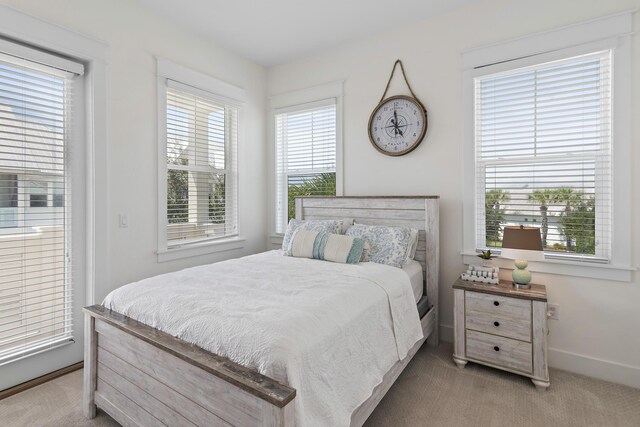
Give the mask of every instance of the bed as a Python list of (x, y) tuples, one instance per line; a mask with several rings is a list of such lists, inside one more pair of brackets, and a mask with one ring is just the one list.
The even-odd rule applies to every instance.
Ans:
[[(223, 339), (210, 331), (211, 344), (193, 345), (194, 340), (159, 323), (166, 332), (154, 327), (156, 318), (145, 314), (138, 306), (137, 316), (126, 316), (100, 305), (85, 308), (85, 349), (84, 414), (92, 419), (98, 406), (123, 425), (247, 425), (294, 426), (297, 420), (306, 425), (313, 425), (305, 417), (317, 400), (311, 393), (318, 383), (309, 386), (294, 380), (295, 376), (254, 364), (249, 356), (243, 361), (243, 352), (251, 354), (249, 343), (261, 349), (260, 336), (275, 332), (274, 323), (265, 322), (265, 330), (251, 336), (247, 332), (246, 346), (233, 349), (214, 346)], [(366, 420), (422, 344), (438, 345), (438, 197), (308, 197), (296, 199), (296, 217), (300, 219), (324, 219), (353, 218), (361, 224), (410, 226), (419, 230), (418, 248), (415, 258), (425, 279), (422, 292), (428, 301), (429, 309), (420, 320), (421, 338), (401, 353), (399, 344), (396, 360), (389, 364), (388, 370), (370, 378), (362, 403), (349, 409), (350, 417), (339, 425), (361, 426)], [(305, 278), (296, 271), (301, 262), (267, 253), (232, 261), (219, 267), (217, 271), (239, 269), (254, 270), (288, 263), (291, 277)], [(389, 276), (389, 286), (393, 285), (393, 274), (404, 275), (412, 304), (420, 295), (415, 286), (417, 276), (415, 264), (412, 271), (383, 271), (382, 266), (360, 267), (352, 285), (358, 286), (370, 279), (371, 271), (376, 271), (376, 277)], [(168, 276), (177, 282), (196, 282), (199, 277), (206, 277), (209, 267), (202, 267)], [(327, 278), (333, 279), (346, 267), (332, 266), (326, 272)], [(180, 293), (166, 297), (180, 306), (188, 306), (188, 300), (180, 301)], [(238, 278), (237, 287), (242, 290), (243, 282), (259, 279), (247, 277)], [(236, 321), (225, 325), (225, 330), (242, 323), (243, 314)], [(326, 382), (339, 381), (341, 375), (326, 375)], [(284, 342), (285, 333), (272, 337), (275, 343)], [(300, 372), (310, 373), (314, 368), (301, 364)], [(327, 374), (339, 374), (344, 367), (336, 363), (335, 371)], [(324, 261), (305, 260), (311, 268)], [(401, 311), (396, 313), (393, 322), (401, 322)], [(197, 319), (200, 308), (194, 306), (193, 317)], [(338, 300), (326, 302), (339, 309)], [(282, 321), (289, 322), (297, 318), (284, 316)], [(232, 317), (234, 311), (227, 311), (224, 317)], [(299, 384), (299, 391), (291, 387), (291, 383)], [(380, 315), (373, 311), (362, 315)], [(337, 404), (328, 399), (326, 405)], [(146, 285), (163, 286), (155, 282)], [(112, 300), (105, 302), (112, 307)]]

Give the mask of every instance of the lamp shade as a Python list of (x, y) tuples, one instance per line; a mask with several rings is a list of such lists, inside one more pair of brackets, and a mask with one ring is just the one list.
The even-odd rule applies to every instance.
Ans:
[(544, 260), (544, 256), (541, 238), (540, 229), (536, 227), (528, 227), (520, 226), (518, 227), (504, 227), (503, 234), (501, 257), (511, 259), (531, 261), (540, 261)]

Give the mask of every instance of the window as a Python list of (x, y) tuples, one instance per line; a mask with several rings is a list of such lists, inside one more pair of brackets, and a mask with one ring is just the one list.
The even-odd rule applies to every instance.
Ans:
[[(470, 49), (462, 53), (464, 107), (463, 194), (463, 262), (474, 263), (478, 249), (500, 248), (504, 225), (531, 225), (540, 227), (545, 239), (545, 261), (530, 263), (530, 270), (535, 272), (629, 282), (633, 273), (630, 239), (632, 190), (631, 175), (631, 105), (632, 81), (631, 54), (632, 14), (626, 12), (515, 39)], [(500, 267), (513, 268), (513, 263), (499, 258), (494, 262)]]
[(164, 214), (166, 221), (166, 241), (167, 249), (237, 236), (238, 232), (236, 152), (238, 120), (238, 106), (207, 92), (167, 79), (166, 84), (166, 139), (163, 143), (166, 151), (166, 202)]
[(551, 255), (569, 254), (608, 260), (610, 255), (611, 213), (611, 51), (604, 51), (478, 77), (475, 81), (475, 156), (477, 207), (477, 248), (501, 247), (502, 228), (507, 225), (534, 225), (540, 227), (544, 249)]
[(29, 205), (31, 208), (42, 207), (47, 207), (48, 194), (48, 187), (47, 182), (37, 181), (31, 181), (30, 186), (29, 201)]
[(276, 110), (275, 115), (276, 175), (276, 233), (284, 233), (288, 220), (295, 217), (295, 197), (313, 195), (336, 195), (337, 109), (335, 98), (322, 102), (284, 109)]
[(68, 236), (70, 213), (61, 206), (49, 208), (49, 189), (63, 184), (70, 177), (67, 162), (67, 146), (72, 133), (70, 125), (70, 108), (76, 77), (82, 73), (82, 65), (72, 63), (73, 72), (0, 53), (0, 224), (2, 236), (0, 247), (2, 274), (0, 281), (0, 365), (72, 340), (72, 285), (69, 255), (71, 249)]
[(18, 189), (18, 175), (12, 174), (0, 173), (0, 228), (6, 228), (17, 227)]
[(0, 173), (0, 208), (18, 208), (18, 179), (16, 174), (12, 174)]
[(53, 207), (55, 208), (59, 208), (64, 207), (64, 184), (61, 182), (55, 182), (53, 185)]

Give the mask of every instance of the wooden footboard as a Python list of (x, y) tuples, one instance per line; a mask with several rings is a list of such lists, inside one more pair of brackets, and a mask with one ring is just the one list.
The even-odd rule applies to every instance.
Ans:
[(85, 353), (84, 414), (89, 418), (95, 417), (96, 404), (124, 426), (180, 425), (187, 426), (293, 426), (295, 390), (265, 376), (143, 324), (99, 306), (85, 307)]
[[(85, 308), (85, 332), (84, 415), (88, 418), (95, 417), (97, 405), (124, 426), (178, 425), (183, 426), (294, 426), (294, 406), (295, 390), (263, 375), (115, 312), (110, 311), (99, 305)], [(437, 326), (435, 306), (420, 320), (424, 336), (410, 351), (405, 359), (395, 364), (365, 402), (352, 414), (351, 426), (358, 427), (363, 424), (428, 337), (432, 336)]]

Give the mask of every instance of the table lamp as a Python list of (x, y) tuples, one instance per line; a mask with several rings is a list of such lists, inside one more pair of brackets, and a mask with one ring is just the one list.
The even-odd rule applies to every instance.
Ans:
[(511, 226), (503, 228), (503, 236), (501, 257), (515, 260), (515, 268), (512, 273), (513, 281), (513, 286), (520, 289), (530, 289), (531, 274), (527, 269), (528, 265), (528, 261), (540, 261), (544, 260), (544, 255), (541, 238), (540, 229), (536, 227), (529, 227), (519, 226), (512, 227)]

